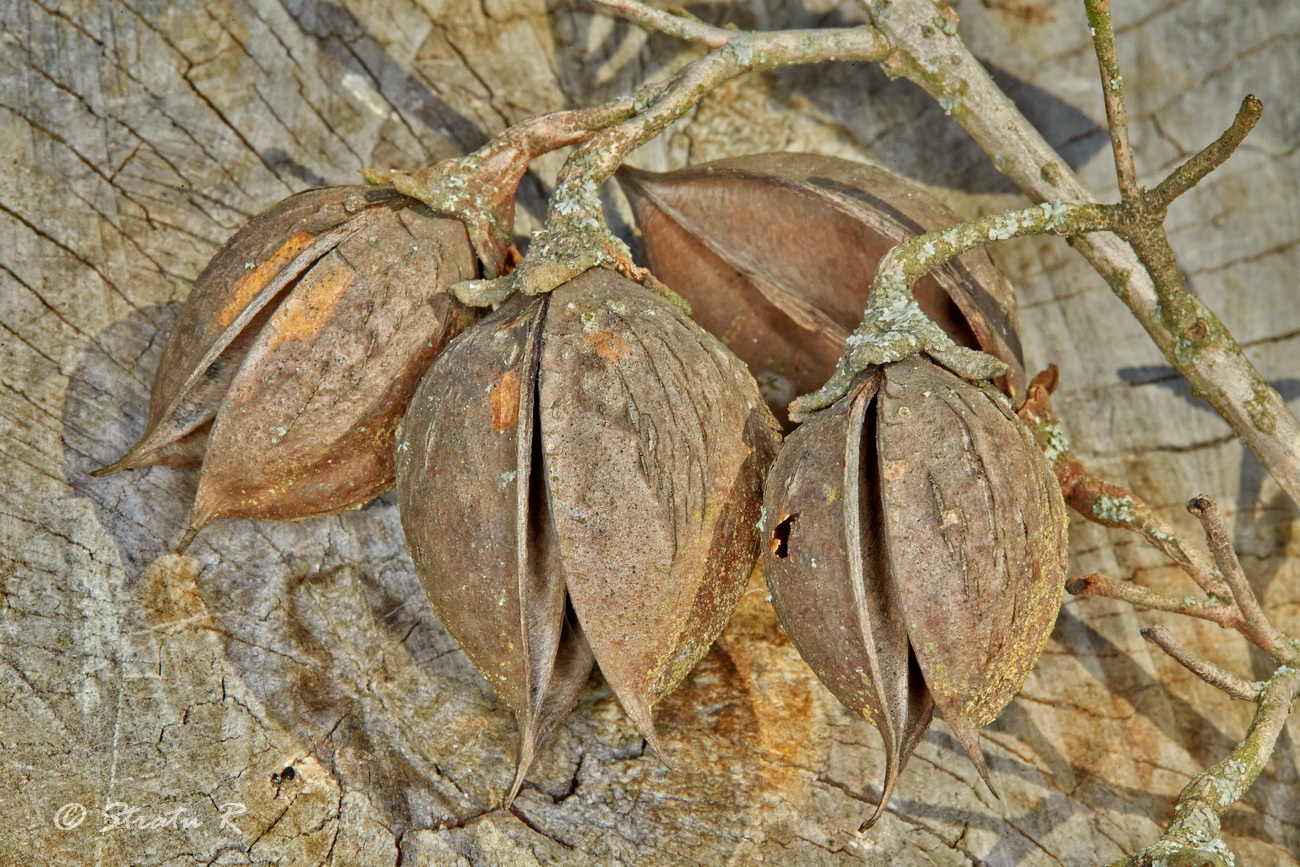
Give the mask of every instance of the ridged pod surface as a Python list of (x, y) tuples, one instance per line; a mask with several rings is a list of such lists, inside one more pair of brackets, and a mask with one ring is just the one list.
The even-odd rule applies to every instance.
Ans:
[(992, 721), (1020, 689), (1047, 642), (1059, 612), (1067, 568), (1067, 513), (1051, 467), (1005, 397), (989, 386), (968, 382), (920, 356), (886, 366), (877, 405), (877, 448), (889, 565), (913, 648), (938, 709), (983, 773), (977, 728)]
[(253, 341), (283, 296), (317, 261), (347, 237), (385, 215), (413, 201), (392, 191), (359, 186), (335, 186), (308, 190), (286, 198), (254, 218), (228, 241), (203, 270), (182, 306), (166, 342), (152, 386), (148, 424), (142, 437), (119, 461), (99, 471), (97, 475), (154, 464), (187, 465), (201, 463), (207, 429)]
[(1049, 466), (1003, 394), (990, 385), (967, 382), (920, 355), (873, 370), (843, 399), (809, 419), (787, 439), (769, 477), (765, 501), (765, 568), (778, 617), (805, 659), (833, 693), (879, 728), (886, 747), (886, 777), (875, 822), (886, 804), (903, 763), (928, 726), (931, 710), (937, 707), (987, 782), (978, 734), (1018, 692), (1048, 640), (1061, 604), (1067, 563), (1065, 507)]
[(419, 379), (443, 345), (478, 317), (446, 291), (453, 283), (476, 277), (476, 265), (464, 226), (390, 190), (348, 185), (308, 191), (284, 200), (247, 224), (208, 265), (182, 308), (163, 353), (153, 387), (149, 427), (139, 443), (104, 473), (152, 463), (203, 463), (186, 541), (214, 518), (300, 519), (360, 506), (392, 485), (394, 476), (394, 430)]
[(909, 646), (905, 624), (889, 576), (880, 501), (880, 480), (874, 453), (875, 400), (881, 378), (879, 374), (862, 383), (852, 394), (811, 418), (787, 437), (769, 475), (764, 517), (771, 526), (763, 567), (779, 620), (806, 662), (839, 700), (873, 724), (881, 732), (886, 754), (886, 779), (876, 819), (886, 803), (904, 763), (930, 724), (934, 705)]
[(395, 472), (395, 430), (422, 375), (448, 341), (478, 317), (446, 291), (452, 284), (475, 276), (475, 262), (464, 227), (456, 220), (437, 216), (420, 204), (388, 212), (329, 251), (302, 275), (254, 339), (219, 408), (209, 438), (190, 525), (195, 529), (216, 518), (298, 519), (358, 507), (392, 486)]
[[(830, 376), (848, 335), (860, 322), (878, 260), (892, 247), (913, 235), (958, 224), (960, 219), (915, 183), (873, 166), (816, 154), (775, 153), (727, 159), (660, 174), (624, 168), (617, 175), (632, 204), (651, 271), (690, 302), (694, 319), (718, 337), (750, 366), (778, 418), (785, 419), (785, 405), (797, 395), (813, 391)], [(999, 385), (1011, 395), (1023, 395), (1025, 379), (1013, 291), (984, 251), (973, 249), (918, 282), (914, 293), (923, 311), (944, 328), (957, 343), (989, 352), (1010, 365)]]
[(517, 789), (539, 741), (569, 710), (593, 657), (634, 724), (658, 751), (651, 711), (707, 650), (734, 608), (756, 558), (762, 479), (779, 441), (773, 421), (743, 363), (664, 299), (605, 269), (592, 269), (545, 296), (514, 299), (453, 342), (429, 371), (407, 413), (399, 438), (398, 491), (403, 525), (418, 572), (434, 607), (466, 653), (515, 713), (521, 730)]

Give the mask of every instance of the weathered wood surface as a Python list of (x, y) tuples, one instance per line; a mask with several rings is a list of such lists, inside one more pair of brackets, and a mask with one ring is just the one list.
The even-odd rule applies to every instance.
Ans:
[[(210, 0), (6, 0), (0, 7), (0, 604), (0, 864), (368, 864), (698, 863), (1087, 864), (1114, 858), (1153, 838), (1189, 775), (1220, 757), (1242, 733), (1249, 714), (1144, 645), (1136, 629), (1166, 619), (1100, 600), (1070, 600), (1036, 675), (987, 733), (987, 752), (1004, 800), (992, 800), (940, 722), (904, 773), (891, 812), (867, 838), (853, 838), (881, 769), (878, 737), (817, 685), (778, 630), (758, 584), (715, 649), (658, 714), (675, 775), (647, 755), (607, 689), (595, 682), (511, 811), (490, 811), (511, 778), (512, 722), (429, 610), (404, 551), (391, 497), (349, 514), (300, 524), (223, 523), (204, 533), (188, 559), (159, 559), (181, 528), (195, 473), (161, 468), (92, 481), (87, 475), (140, 434), (153, 367), (178, 303), (206, 260), (245, 219), (291, 191), (326, 181), (351, 181), (363, 165), (419, 166), (479, 144), (484, 136), (531, 113), (603, 100), (682, 61), (678, 44), (593, 14), (578, 0)], [(1117, 5), (1139, 158), (1147, 182), (1217, 133), (1247, 90), (1265, 100), (1266, 118), (1235, 160), (1174, 209), (1172, 235), (1193, 283), (1288, 398), (1300, 398), (1300, 307), (1295, 302), (1300, 60), (1293, 3), (1137, 0)], [(1018, 242), (995, 252), (1020, 288), (1031, 366), (1060, 362), (1065, 383), (1057, 401), (1080, 453), (1194, 530), (1180, 505), (1201, 490), (1221, 498), (1251, 577), (1282, 626), (1300, 631), (1299, 515), (1206, 405), (1193, 399), (1101, 281), (1058, 240)], [(926, 183), (965, 215), (1021, 201), (954, 124), (917, 89), (859, 65), (782, 72), (729, 86), (633, 161), (652, 170), (756, 150), (801, 149), (874, 160)], [(1113, 188), (1094, 67), (1080, 8), (1041, 0), (964, 0), (962, 31), (1032, 117), (1099, 191)], [(1268, 771), (1225, 822), (1242, 864), (1285, 864), (1300, 859), (1300, 728), (1293, 723)], [(1136, 543), (1075, 521), (1073, 568), (1188, 586)], [(765, 28), (858, 21), (852, 4), (757, 2), (692, 6), (703, 17)], [(1176, 620), (1173, 630), (1215, 660), (1258, 678), (1266, 669), (1239, 638)], [(157, 818), (179, 808), (198, 826), (100, 831), (109, 801)], [(554, 156), (527, 182), (521, 232), (533, 228)], [(90, 809), (79, 828), (57, 827), (66, 803)], [(220, 809), (232, 802), (247, 810), (223, 828)]]

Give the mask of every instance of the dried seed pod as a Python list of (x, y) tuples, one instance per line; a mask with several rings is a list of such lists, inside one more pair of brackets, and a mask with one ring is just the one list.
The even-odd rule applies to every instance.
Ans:
[(590, 649), (575, 631), (565, 629), (566, 598), (563, 569), (555, 542), (536, 428), (537, 372), (547, 299), (515, 298), (450, 344), (421, 381), (400, 429), (396, 463), (399, 510), (409, 549), (433, 607), (467, 656), (516, 714), (519, 731), (518, 773), (511, 795), (521, 783), (536, 746), (571, 707), (593, 664)]
[(885, 780), (878, 808), (868, 825), (882, 814), (903, 765), (930, 724), (934, 706), (909, 646), (906, 630), (889, 578), (883, 520), (880, 511), (880, 481), (873, 452), (876, 397), (881, 377), (878, 372), (844, 399), (812, 417), (787, 437), (769, 475), (764, 519), (772, 525), (764, 566), (774, 610), (802, 657), (839, 700), (865, 718), (881, 732), (886, 754)]
[(395, 471), (394, 431), (421, 376), (448, 341), (477, 317), (446, 291), (454, 283), (474, 277), (476, 267), (466, 231), (458, 220), (437, 216), (424, 205), (415, 204), (385, 213), (326, 252), (300, 277), (253, 340), (218, 409), (204, 459), (191, 520), (191, 534), (214, 518), (295, 519), (326, 514), (362, 505), (392, 485)]
[(1066, 514), (1050, 468), (1004, 396), (990, 386), (967, 382), (919, 355), (875, 370), (841, 401), (811, 418), (788, 439), (772, 471), (765, 500), (769, 543), (764, 562), (779, 617), (804, 657), (841, 701), (862, 713), (882, 731), (888, 762), (881, 810), (904, 759), (926, 728), (928, 700), (940, 711), (987, 782), (988, 776), (979, 747), (977, 728), (993, 720), (1023, 684), (1048, 639), (1059, 610), (1066, 571)]
[(514, 299), (451, 344), (429, 371), (412, 403), (400, 434), (398, 488), (403, 524), (415, 564), (435, 608), (470, 658), (517, 714), (521, 743), (517, 788), (540, 737), (570, 709), (574, 679), (583, 669), (577, 642), (566, 642), (563, 624), (566, 595), (591, 652), (634, 724), (657, 750), (650, 709), (685, 676), (721, 630), (745, 586), (755, 555), (762, 477), (778, 443), (775, 425), (743, 363), (663, 299), (608, 270), (592, 269), (543, 297)]
[(1051, 468), (1009, 403), (993, 389), (968, 382), (919, 356), (886, 366), (877, 409), (877, 449), (890, 567), (913, 648), (938, 709), (986, 778), (978, 743), (978, 728), (992, 721), (1020, 689), (1046, 643), (1059, 613), (1067, 565), (1066, 510)]
[[(831, 375), (847, 336), (860, 321), (878, 259), (893, 246), (915, 234), (956, 224), (961, 220), (915, 184), (876, 167), (813, 154), (777, 153), (728, 159), (663, 174), (621, 168), (619, 178), (634, 208), (651, 270), (690, 302), (695, 320), (717, 335), (750, 366), (778, 418), (785, 419), (785, 405), (797, 395), (813, 391)], [(1016, 320), (1014, 293), (983, 250), (972, 250), (919, 281), (914, 291), (920, 307), (960, 344), (984, 350), (1011, 365), (1000, 385), (1011, 395), (1023, 394), (1025, 376)]]
[(335, 186), (305, 191), (282, 200), (243, 227), (207, 265), (184, 303), (166, 343), (152, 387), (148, 425), (140, 440), (116, 463), (95, 472), (94, 476), (153, 464), (188, 465), (200, 462), (207, 435), (189, 436), (211, 422), (251, 344), (281, 299), (312, 266), (345, 238), (413, 201), (390, 190), (358, 186)]

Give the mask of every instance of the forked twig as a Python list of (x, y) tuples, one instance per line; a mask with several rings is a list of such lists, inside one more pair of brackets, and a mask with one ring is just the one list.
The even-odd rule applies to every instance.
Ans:
[[(1185, 285), (1162, 227), (1137, 225), (1122, 239), (1102, 232), (1070, 239), (1125, 303), (1167, 359), (1221, 415), (1293, 500), (1300, 504), (1300, 423), (1274, 388), (1262, 376), (1218, 317)], [(972, 136), (999, 169), (1035, 201), (1094, 202), (1089, 190), (1003, 93), (959, 36), (955, 11), (932, 0), (856, 0), (894, 49), (883, 64), (891, 74), (906, 77), (924, 88)], [(1248, 96), (1228, 133), (1140, 199), (1154, 207), (1169, 194), (1202, 177), (1204, 169), (1221, 163), (1258, 118), (1260, 104)], [(1114, 75), (1103, 75), (1104, 84), (1122, 79), (1114, 54), (1114, 32), (1108, 11), (1094, 4), (1091, 24), (1103, 47), (1099, 62)], [(1120, 131), (1119, 166), (1127, 163), (1127, 130)], [(1113, 87), (1107, 100), (1122, 102), (1122, 87)]]
[(1096, 574), (1073, 577), (1066, 584), (1068, 593), (1114, 598), (1136, 606), (1194, 617), (1234, 630), (1281, 664), (1265, 684), (1253, 683), (1206, 660), (1179, 642), (1167, 628), (1155, 626), (1142, 629), (1143, 636), (1201, 679), (1236, 699), (1255, 702), (1259, 707), (1245, 736), (1230, 756), (1198, 776), (1178, 795), (1173, 820), (1157, 842), (1117, 864), (1135, 866), (1177, 862), (1174, 857), (1191, 858), (1184, 863), (1231, 865), (1231, 854), (1220, 837), (1219, 816), (1245, 793), (1266, 764), (1300, 688), (1300, 643), (1280, 632), (1267, 618), (1238, 561), (1216, 504), (1204, 494), (1193, 498), (1187, 509), (1201, 521), (1213, 562), (1184, 543), (1140, 500), (1122, 488), (1097, 477), (1076, 458), (1049, 398), (1058, 378), (1054, 368), (1035, 376), (1019, 415), (1034, 431), (1040, 447), (1052, 462), (1069, 504), (1082, 516), (1100, 525), (1134, 531), (1171, 557), (1206, 593), (1183, 596)]

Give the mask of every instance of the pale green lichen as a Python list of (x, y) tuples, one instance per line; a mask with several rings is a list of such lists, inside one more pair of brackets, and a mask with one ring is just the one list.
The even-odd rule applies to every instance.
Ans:
[(1214, 779), (1210, 782), (1210, 786), (1218, 797), (1220, 806), (1226, 807), (1240, 799), (1254, 778), (1246, 762), (1234, 757), (1226, 762), (1224, 768), (1225, 774)]
[(949, 36), (955, 36), (957, 33), (957, 24), (949, 17), (942, 15), (937, 15), (932, 20), (933, 25), (942, 32)]
[(1040, 431), (1042, 439), (1042, 448), (1044, 455), (1049, 461), (1054, 463), (1058, 460), (1070, 454), (1071, 445), (1059, 421), (1054, 420), (1041, 426)]
[(1132, 523), (1135, 519), (1134, 509), (1136, 504), (1131, 496), (1113, 497), (1103, 494), (1097, 498), (1093, 506), (1093, 513), (1102, 520), (1117, 523)]
[(1250, 396), (1245, 403), (1248, 416), (1255, 428), (1266, 435), (1274, 432), (1276, 421), (1270, 407), (1272, 390), (1265, 382), (1259, 381), (1253, 385)]

